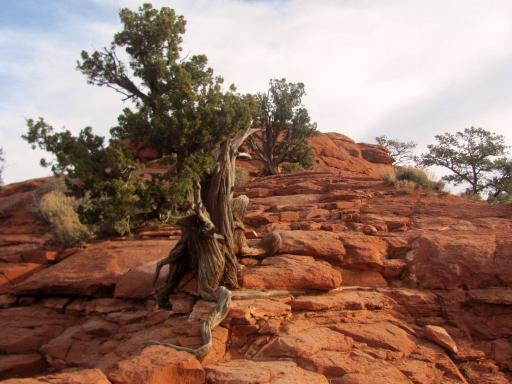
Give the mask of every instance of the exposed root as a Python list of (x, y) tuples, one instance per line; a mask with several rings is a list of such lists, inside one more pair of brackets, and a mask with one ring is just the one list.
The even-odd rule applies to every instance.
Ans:
[(216, 305), (206, 320), (202, 322), (201, 333), (203, 345), (197, 348), (193, 348), (151, 340), (146, 342), (144, 346), (155, 345), (160, 345), (172, 348), (181, 351), (185, 351), (193, 354), (199, 358), (203, 358), (210, 352), (213, 343), (212, 336), (212, 330), (222, 322), (227, 316), (229, 312), (232, 294), (231, 291), (223, 286), (219, 286), (212, 294), (208, 293), (205, 293), (204, 298), (202, 294), (201, 296), (204, 300), (210, 300), (215, 297)]

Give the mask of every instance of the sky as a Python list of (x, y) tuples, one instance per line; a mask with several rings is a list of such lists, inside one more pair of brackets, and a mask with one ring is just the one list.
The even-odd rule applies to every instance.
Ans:
[[(508, 145), (512, 144), (512, 0), (266, 0), (160, 0), (151, 2), (156, 6), (170, 6), (187, 19), (187, 31), (184, 38), (184, 54), (206, 54), (213, 69), (244, 93), (265, 91), (271, 78), (286, 78), (290, 81), (305, 83), (307, 94), (304, 103), (321, 132), (341, 132), (359, 142), (373, 142), (376, 135), (417, 142), (419, 153), (441, 133), (458, 131), (470, 126), (478, 126), (505, 135)], [(142, 2), (130, 0), (1, 0), (0, 5), (0, 142), (6, 161), (3, 177), (6, 183), (47, 175), (50, 170), (39, 167), (39, 159), (45, 154), (34, 150), (20, 137), (26, 131), (25, 118), (42, 117), (56, 127), (65, 127), (75, 132), (86, 126), (92, 126), (96, 133), (107, 135), (124, 105), (120, 96), (110, 89), (88, 85), (84, 76), (75, 69), (81, 50), (93, 51), (109, 44), (113, 35), (120, 27), (117, 12), (120, 7), (137, 8)]]

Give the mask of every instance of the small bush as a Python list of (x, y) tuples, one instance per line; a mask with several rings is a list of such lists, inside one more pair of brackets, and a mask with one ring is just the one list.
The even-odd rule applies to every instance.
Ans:
[(299, 163), (295, 163), (297, 162), (293, 163), (286, 163), (282, 165), (282, 168), (285, 173), (293, 173), (300, 172), (305, 170), (304, 166)]
[(382, 175), (382, 179), (385, 184), (391, 186), (395, 186), (400, 193), (406, 194), (411, 193), (416, 189), (433, 190), (441, 192), (443, 191), (444, 185), (442, 182), (434, 180), (431, 174), (424, 170), (412, 167), (396, 167), (395, 169)]
[(75, 210), (75, 203), (73, 199), (58, 191), (53, 191), (44, 195), (41, 199), (39, 205), (39, 209), (42, 216), (51, 226), (52, 234), (55, 242), (64, 246), (72, 246), (79, 245), (86, 241), (91, 235), (87, 227), (81, 223)]
[(384, 183), (389, 186), (395, 186), (396, 182), (397, 182), (396, 177), (396, 173), (394, 169), (392, 170), (391, 170), (382, 175), (381, 177)]
[(417, 184), (413, 181), (407, 180), (400, 180), (396, 182), (395, 186), (399, 194), (410, 194), (414, 192), (417, 188)]
[(246, 169), (238, 167), (235, 167), (235, 187), (242, 187), (246, 185), (250, 179), (248, 171)]

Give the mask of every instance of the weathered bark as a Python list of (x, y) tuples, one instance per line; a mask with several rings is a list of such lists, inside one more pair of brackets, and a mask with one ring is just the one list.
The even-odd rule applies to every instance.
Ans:
[(186, 274), (192, 273), (197, 277), (198, 287), (198, 294), (202, 299), (218, 303), (208, 318), (202, 325), (202, 335), (203, 345), (195, 349), (150, 340), (147, 344), (159, 344), (190, 352), (202, 358), (210, 351), (212, 342), (211, 331), (228, 315), (231, 298), (231, 292), (222, 283), (232, 288), (238, 288), (238, 280), (239, 264), (236, 255), (261, 255), (275, 253), (281, 244), (280, 235), (272, 235), (263, 240), (256, 249), (250, 248), (245, 237), (243, 219), (250, 199), (246, 196), (233, 197), (235, 173), (235, 164), (239, 146), (254, 130), (249, 129), (234, 138), (224, 141), (217, 154), (215, 170), (211, 176), (205, 206), (202, 203), (200, 184), (196, 183), (194, 193), (194, 213), (177, 223), (182, 227), (182, 236), (179, 242), (171, 251), (168, 257), (160, 261), (157, 265), (155, 284), (163, 266), (169, 263), (169, 272), (164, 285), (155, 292), (159, 307), (169, 308), (169, 296), (176, 288)]

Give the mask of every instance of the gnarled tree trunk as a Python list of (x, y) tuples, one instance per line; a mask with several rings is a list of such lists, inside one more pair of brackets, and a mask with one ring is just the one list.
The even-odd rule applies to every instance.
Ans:
[(160, 307), (169, 308), (169, 296), (177, 287), (185, 275), (192, 273), (197, 277), (199, 295), (202, 299), (218, 303), (202, 326), (202, 335), (203, 345), (196, 349), (152, 341), (147, 344), (159, 344), (190, 352), (202, 358), (210, 351), (212, 342), (211, 331), (228, 315), (231, 298), (231, 293), (224, 285), (230, 288), (239, 288), (238, 280), (239, 264), (236, 256), (244, 255), (259, 256), (275, 253), (279, 249), (281, 242), (279, 235), (273, 234), (264, 238), (257, 248), (250, 248), (245, 237), (243, 219), (250, 199), (244, 195), (233, 198), (236, 159), (240, 145), (254, 130), (248, 129), (234, 138), (226, 139), (220, 147), (216, 156), (216, 165), (210, 180), (204, 206), (202, 202), (201, 188), (198, 182), (194, 185), (194, 213), (184, 218), (178, 223), (182, 228), (182, 236), (179, 242), (170, 252), (169, 256), (158, 263), (154, 282), (156, 283), (162, 266), (169, 264), (169, 272), (164, 285), (158, 289), (155, 294)]

